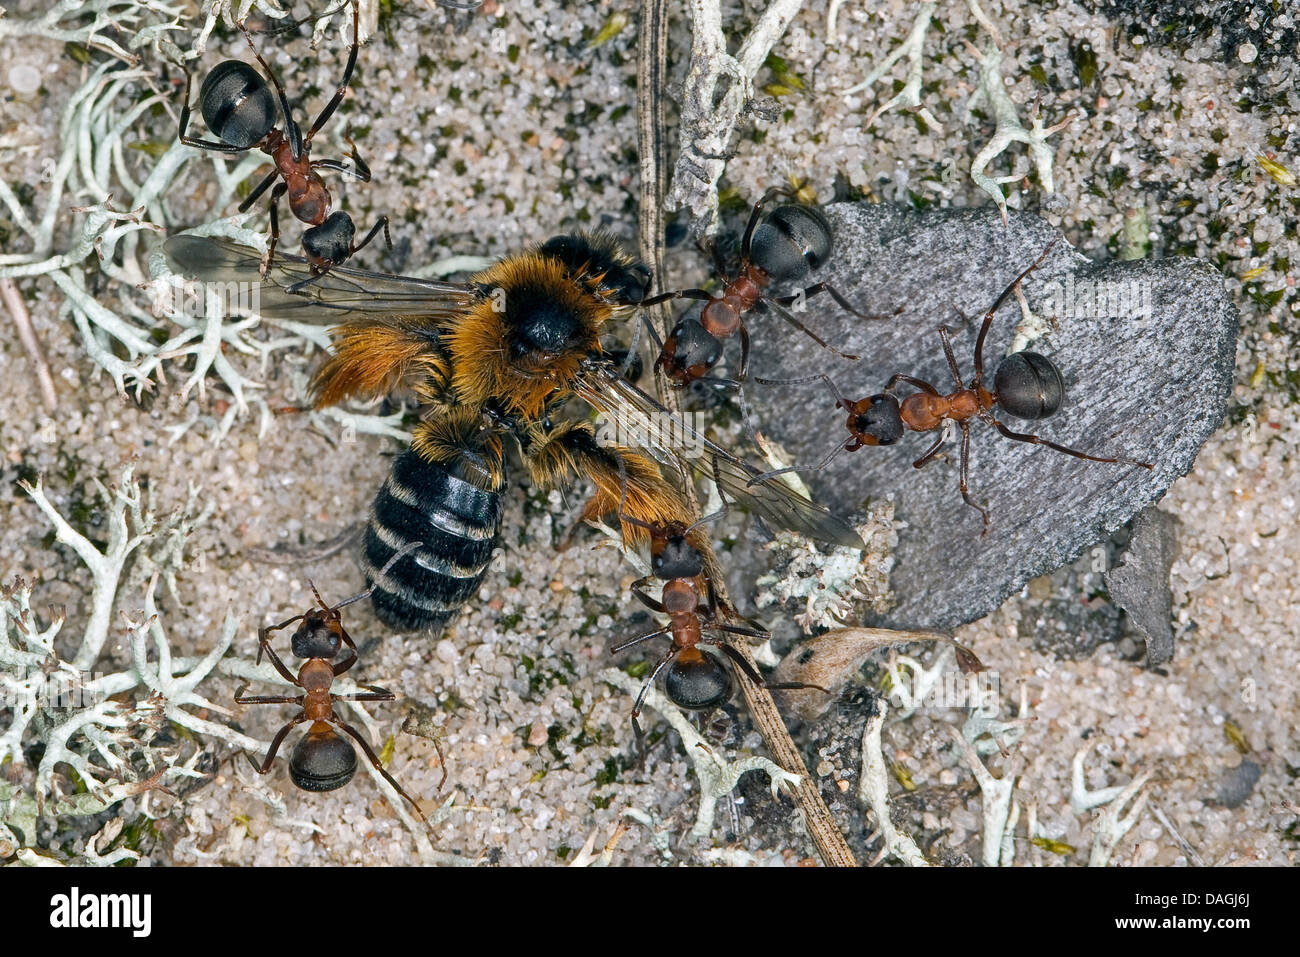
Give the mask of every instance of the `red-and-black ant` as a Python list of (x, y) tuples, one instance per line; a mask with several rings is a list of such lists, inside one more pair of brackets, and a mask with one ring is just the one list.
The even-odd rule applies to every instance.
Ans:
[[(268, 772), (281, 745), (291, 728), (310, 720), (309, 733), (296, 744), (288, 762), (291, 781), (301, 789), (314, 792), (332, 791), (345, 785), (353, 778), (358, 763), (353, 745), (334, 730), (335, 726), (356, 741), (374, 768), (410, 804), (422, 821), (428, 821), (416, 802), (386, 770), (365, 738), (334, 711), (334, 702), (367, 702), (396, 700), (393, 692), (376, 686), (362, 685), (367, 691), (343, 696), (329, 692), (334, 680), (356, 664), (359, 651), (341, 622), (340, 609), (370, 596), (374, 586), (332, 606), (326, 604), (310, 581), (309, 585), (318, 605), (279, 624), (259, 629), (258, 664), (264, 652), (282, 677), (305, 692), (296, 696), (246, 696), (246, 684), (234, 696), (239, 704), (296, 704), (302, 709), (278, 731), (261, 766), (254, 765), (262, 775)], [(301, 620), (291, 639), (292, 655), (305, 660), (296, 677), (270, 645), (271, 634)], [(437, 740), (433, 741), (443, 768), (439, 791), (447, 778), (446, 763)], [(423, 544), (413, 543), (393, 556), (384, 571), (402, 556)], [(346, 645), (346, 657), (335, 660)]]
[[(205, 78), (200, 91), (200, 111), (217, 142), (188, 135), (192, 77), (187, 67), (185, 99), (180, 118), (180, 141), (188, 146), (224, 153), (241, 153), (258, 148), (270, 156), (275, 167), (237, 208), (244, 213), (274, 183), (270, 199), (271, 232), (268, 249), (262, 261), (262, 276), (266, 278), (279, 237), (278, 201), (287, 194), (292, 215), (310, 227), (303, 231), (302, 245), (311, 269), (311, 277), (288, 287), (294, 293), (368, 245), (382, 228), (387, 245), (392, 248), (387, 216), (382, 216), (359, 243), (354, 242), (356, 227), (347, 212), (331, 210), (332, 198), (317, 170), (342, 172), (368, 183), (372, 174), (349, 137), (352, 165), (333, 159), (312, 160), (309, 156), (312, 140), (341, 104), (350, 83), (358, 53), (359, 0), (353, 0), (353, 40), (341, 84), (305, 135), (292, 117), (285, 90), (257, 49), (249, 30), (239, 25), (253, 53), (277, 93), (275, 97), (258, 70), (241, 60), (227, 60), (218, 64)], [(284, 128), (277, 127), (277, 101)]]
[[(977, 419), (986, 422), (1010, 440), (1045, 446), (1080, 459), (1152, 469), (1153, 464), (1122, 458), (1110, 458), (1091, 455), (1031, 434), (1014, 432), (991, 413), (996, 408), (1017, 419), (1036, 420), (1047, 418), (1060, 409), (1066, 393), (1061, 372), (1049, 358), (1037, 353), (1024, 351), (1005, 356), (995, 371), (992, 392), (984, 386), (983, 347), (995, 314), (1024, 279), (1042, 264), (1055, 244), (1054, 240), (1038, 258), (1005, 288), (984, 317), (974, 348), (974, 376), (969, 385), (964, 383), (953, 352), (948, 328), (939, 327), (941, 342), (956, 388), (946, 395), (926, 381), (899, 373), (891, 377), (882, 393), (854, 401), (846, 398), (827, 375), (788, 380), (756, 380), (769, 384), (790, 384), (818, 379), (826, 381), (836, 398), (836, 406), (849, 412), (846, 425), (851, 437), (812, 468), (794, 467), (767, 472), (753, 479), (758, 482), (786, 472), (821, 470), (842, 451), (854, 451), (864, 446), (885, 446), (897, 443), (906, 430), (921, 432), (943, 430), (932, 446), (912, 464), (919, 469), (936, 457), (947, 438), (946, 422), (953, 421), (961, 429), (960, 489), (964, 502), (981, 513), (985, 533), (990, 523), (988, 510), (971, 499), (968, 489), (970, 423)], [(920, 390), (899, 401), (892, 391), (902, 382)]]
[[(824, 264), (832, 250), (832, 233), (827, 219), (816, 209), (798, 202), (782, 204), (764, 215), (764, 207), (777, 196), (794, 197), (794, 192), (781, 186), (769, 189), (753, 208), (741, 241), (739, 273), (730, 274), (716, 247), (709, 247), (717, 274), (726, 283), (722, 294), (715, 296), (702, 289), (677, 290), (643, 299), (642, 308), (682, 297), (706, 302), (699, 316), (680, 319), (662, 344), (651, 327), (650, 332), (660, 352), (654, 366), (680, 388), (698, 380), (734, 386), (747, 378), (750, 346), (744, 315), (762, 304), (826, 349), (846, 359), (856, 360), (861, 357), (837, 350), (798, 320), (786, 307), (825, 292), (842, 308), (863, 319), (886, 318), (859, 312), (833, 287), (822, 281), (787, 297), (771, 297), (764, 292), (771, 283), (798, 280)], [(724, 341), (737, 333), (741, 342), (741, 364), (735, 381), (707, 376), (720, 360)]]
[[(714, 709), (730, 698), (733, 684), (725, 664), (699, 646), (706, 643), (719, 648), (739, 671), (757, 687), (772, 689), (826, 689), (803, 683), (768, 683), (727, 639), (727, 634), (767, 640), (771, 635), (762, 629), (729, 624), (721, 621), (720, 611), (731, 612), (719, 599), (702, 550), (690, 539), (704, 525), (723, 517), (727, 510), (725, 499), (722, 509), (689, 525), (681, 522), (658, 524), (643, 522), (620, 512), (621, 521), (643, 528), (650, 536), (651, 574), (633, 583), (631, 593), (650, 610), (669, 616), (669, 623), (664, 627), (613, 646), (611, 652), (618, 653), (641, 642), (660, 637), (670, 637), (672, 645), (654, 667), (639, 692), (631, 716), (639, 754), (644, 756), (643, 735), (638, 719), (649, 689), (665, 667), (664, 692), (669, 700), (684, 710), (699, 712)], [(645, 589), (653, 579), (662, 582), (661, 598), (656, 600)]]

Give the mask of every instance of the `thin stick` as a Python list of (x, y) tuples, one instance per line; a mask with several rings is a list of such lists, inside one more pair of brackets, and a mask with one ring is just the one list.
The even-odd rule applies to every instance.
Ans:
[(35, 334), (27, 308), (14, 280), (6, 277), (0, 280), (0, 296), (11, 315), (18, 332), (20, 341), (34, 369), (42, 401), (46, 411), (52, 414), (56, 412), (58, 403), (52, 374), (39, 340)]
[[(662, 288), (664, 151), (662, 90), (666, 69), (666, 0), (642, 0), (641, 27), (638, 52), (638, 144), (640, 155), (640, 221), (639, 254), (650, 268), (655, 290)], [(800, 777), (794, 796), (823, 862), (829, 866), (857, 866), (857, 862), (805, 766), (769, 690), (744, 680), (738, 682), (754, 721), (776, 763)], [(698, 521), (702, 512), (691, 477), (691, 466), (678, 460), (691, 521)], [(673, 414), (680, 414), (679, 394), (661, 372), (656, 373), (657, 393), (663, 405)], [(724, 616), (730, 618), (731, 603), (724, 580), (720, 577), (714, 583)], [(669, 328), (672, 313), (661, 303), (654, 317), (662, 338)], [(757, 666), (749, 646), (737, 641), (735, 650), (755, 671)], [(711, 540), (703, 535), (702, 549), (707, 565), (717, 565)]]

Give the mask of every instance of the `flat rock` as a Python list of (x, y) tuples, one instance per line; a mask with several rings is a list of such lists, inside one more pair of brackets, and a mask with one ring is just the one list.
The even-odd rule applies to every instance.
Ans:
[[(1043, 447), (1008, 440), (980, 421), (972, 425), (970, 494), (989, 509), (993, 523), (984, 537), (979, 513), (964, 503), (958, 490), (959, 432), (949, 444), (948, 457), (917, 471), (910, 464), (930, 447), (935, 435), (907, 433), (899, 444), (844, 453), (825, 470), (805, 476), (820, 502), (847, 514), (869, 499), (892, 495), (903, 522), (891, 584), (898, 602), (890, 612), (862, 623), (943, 631), (986, 616), (1029, 580), (1064, 565), (1163, 496), (1173, 481), (1191, 469), (1199, 449), (1222, 421), (1232, 382), (1239, 319), (1217, 270), (1202, 261), (1184, 259), (1094, 263), (1073, 250), (1052, 226), (1035, 216), (1013, 212), (1006, 227), (994, 209), (953, 209), (922, 213), (895, 206), (860, 203), (827, 207), (837, 243), (833, 260), (812, 278), (831, 283), (863, 312), (900, 314), (884, 321), (864, 321), (843, 312), (824, 296), (810, 300), (801, 318), (831, 343), (864, 357), (856, 363), (838, 358), (769, 313), (753, 323), (755, 374), (775, 378), (827, 373), (850, 399), (878, 393), (895, 371), (927, 380), (946, 392), (954, 388), (937, 333), (941, 324), (951, 327), (958, 366), (969, 384), (978, 323), (1008, 283), (1059, 239), (1023, 288), (1034, 312), (1056, 317), (1026, 347), (1053, 359), (1066, 383), (1066, 405), (1053, 417), (1032, 424), (1000, 415), (1011, 426), (1093, 454), (1152, 462), (1154, 470), (1084, 461)], [(815, 464), (849, 434), (824, 381), (782, 386), (751, 385), (745, 393), (764, 429), (802, 465)], [(985, 347), (986, 385), (1023, 318), (1014, 297), (997, 314)], [(973, 319), (965, 329), (956, 309)]]

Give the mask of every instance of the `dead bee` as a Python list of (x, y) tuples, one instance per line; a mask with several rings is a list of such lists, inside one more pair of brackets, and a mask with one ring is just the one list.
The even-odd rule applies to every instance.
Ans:
[[(372, 507), (365, 536), (363, 566), (380, 620), (400, 630), (440, 629), (476, 594), (499, 539), (505, 484), (504, 439), (514, 439), (534, 483), (551, 488), (585, 476), (597, 487), (587, 515), (614, 513), (624, 498), (624, 513), (645, 524), (662, 524), (685, 512), (680, 494), (662, 475), (654, 459), (690, 462), (714, 473), (726, 494), (778, 526), (836, 543), (861, 547), (861, 540), (848, 525), (779, 482), (749, 483), (759, 472), (708, 441), (620, 375), (600, 344), (613, 319), (629, 315), (645, 296), (650, 272), (605, 235), (580, 233), (557, 236), (521, 254), (506, 257), (463, 283), (438, 282), (339, 268), (292, 296), (310, 264), (281, 256), (260, 296), (262, 315), (303, 318), (322, 311), (337, 318), (333, 354), (313, 380), (315, 406), (384, 394), (401, 382), (411, 385), (425, 407), (409, 450), (398, 456)], [(255, 279), (260, 258), (254, 251), (222, 241), (184, 236), (169, 239), (166, 250), (177, 270), (211, 282)], [(580, 397), (616, 425), (616, 444), (603, 446), (589, 423), (557, 419), (563, 405)], [(379, 569), (404, 545), (417, 539), (425, 544), (383, 573)], [(627, 540), (644, 539), (644, 526), (623, 522)]]

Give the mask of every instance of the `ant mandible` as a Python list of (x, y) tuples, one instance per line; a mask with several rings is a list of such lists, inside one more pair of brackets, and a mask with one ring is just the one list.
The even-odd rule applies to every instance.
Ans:
[(210, 151), (236, 154), (259, 148), (270, 157), (275, 167), (237, 208), (244, 213), (274, 183), (269, 203), (271, 223), (269, 246), (260, 266), (263, 278), (267, 277), (279, 238), (278, 201), (287, 194), (292, 215), (310, 227), (303, 231), (302, 245), (311, 269), (311, 277), (289, 286), (287, 292), (296, 292), (367, 246), (382, 228), (386, 244), (392, 248), (387, 216), (381, 216), (359, 244), (353, 241), (357, 230), (350, 216), (342, 211), (331, 212), (332, 198), (317, 170), (323, 169), (346, 173), (368, 183), (372, 175), (350, 138), (352, 167), (336, 159), (309, 159), (311, 141), (345, 99), (359, 50), (359, 1), (353, 0), (353, 40), (341, 84), (305, 135), (292, 117), (285, 90), (259, 51), (245, 25), (239, 25), (256, 59), (275, 88), (285, 128), (276, 127), (277, 101), (258, 70), (238, 59), (220, 62), (205, 78), (200, 91), (200, 109), (209, 129), (220, 139), (215, 142), (188, 135), (192, 76), (187, 67), (185, 99), (180, 118), (180, 141), (186, 145)]
[[(616, 654), (643, 641), (668, 636), (673, 644), (651, 671), (637, 696), (631, 716), (639, 754), (644, 758), (643, 733), (638, 720), (650, 687), (667, 666), (663, 689), (670, 702), (685, 710), (696, 712), (714, 709), (730, 697), (733, 683), (723, 663), (700, 648), (701, 643), (715, 644), (756, 687), (787, 690), (815, 688), (829, 694), (827, 689), (804, 683), (768, 683), (741, 653), (725, 640), (728, 634), (768, 640), (772, 636), (764, 630), (723, 623), (718, 610), (731, 611), (718, 597), (703, 552), (690, 540), (700, 527), (724, 516), (728, 508), (724, 498), (721, 509), (688, 525), (678, 521), (661, 524), (644, 522), (620, 512), (620, 520), (649, 532), (652, 574), (635, 581), (630, 589), (635, 597), (653, 611), (669, 616), (667, 626), (616, 645), (610, 650)], [(653, 579), (662, 582), (661, 599), (655, 600), (645, 589)], [(714, 641), (705, 636), (710, 632), (718, 637)]]
[[(234, 695), (238, 704), (298, 704), (302, 710), (278, 731), (261, 766), (254, 765), (260, 774), (267, 774), (281, 745), (290, 730), (301, 723), (311, 721), (307, 734), (294, 748), (289, 761), (290, 778), (299, 789), (315, 792), (331, 791), (346, 785), (356, 773), (357, 755), (351, 743), (334, 731), (334, 725), (356, 741), (374, 768), (409, 803), (422, 821), (428, 821), (416, 802), (386, 770), (365, 738), (334, 711), (334, 702), (367, 702), (396, 700), (393, 692), (376, 686), (362, 685), (366, 692), (340, 695), (329, 692), (334, 680), (357, 664), (358, 649), (341, 622), (340, 609), (370, 596), (374, 586), (331, 607), (325, 603), (312, 583), (308, 583), (318, 605), (279, 624), (259, 629), (258, 665), (265, 651), (276, 670), (287, 681), (305, 691), (298, 696), (247, 696), (247, 684)], [(270, 645), (271, 634), (299, 621), (303, 622), (291, 636), (291, 650), (295, 657), (306, 659), (295, 677)], [(414, 542), (394, 555), (378, 576), (379, 580), (397, 559), (423, 544)], [(447, 777), (446, 761), (437, 740), (433, 741), (443, 768), (440, 791)], [(346, 645), (346, 657), (335, 660)]]
[[(887, 317), (860, 313), (831, 285), (822, 281), (787, 297), (769, 297), (764, 291), (772, 282), (799, 280), (828, 260), (833, 245), (830, 224), (817, 209), (797, 202), (779, 205), (764, 216), (764, 207), (777, 196), (794, 197), (794, 193), (785, 187), (770, 188), (754, 206), (742, 238), (739, 273), (729, 274), (716, 246), (709, 246), (717, 275), (725, 280), (723, 294), (715, 296), (702, 289), (677, 290), (650, 297), (639, 303), (643, 308), (682, 297), (706, 302), (698, 318), (682, 318), (663, 343), (646, 323), (659, 352), (654, 366), (680, 388), (698, 380), (732, 386), (747, 379), (750, 343), (743, 316), (761, 304), (769, 306), (784, 320), (836, 355), (855, 361), (861, 357), (835, 349), (796, 318), (786, 307), (826, 291), (839, 306), (862, 319), (878, 319)], [(707, 374), (721, 359), (723, 341), (738, 333), (742, 352), (739, 374), (735, 380), (711, 378)]]
[[(946, 422), (956, 422), (962, 433), (959, 488), (966, 504), (982, 514), (984, 535), (991, 523), (987, 509), (973, 501), (968, 490), (970, 423), (977, 419), (986, 422), (1008, 439), (1047, 447), (1084, 460), (1153, 469), (1153, 464), (1126, 459), (1094, 456), (1031, 434), (1015, 432), (991, 413), (996, 408), (1017, 419), (1041, 420), (1059, 411), (1066, 395), (1061, 371), (1047, 357), (1029, 350), (1010, 354), (1001, 361), (995, 371), (992, 392), (984, 386), (983, 347), (995, 313), (1028, 275), (1040, 266), (1056, 243), (1054, 239), (1037, 259), (1005, 288), (985, 315), (974, 348), (974, 376), (969, 385), (964, 383), (952, 349), (949, 330), (940, 326), (939, 334), (956, 389), (945, 395), (928, 382), (900, 373), (891, 377), (882, 393), (854, 401), (844, 397), (831, 379), (824, 375), (784, 380), (756, 380), (769, 384), (791, 384), (821, 379), (827, 382), (836, 398), (836, 407), (848, 411), (846, 426), (852, 437), (812, 468), (792, 467), (768, 472), (754, 478), (755, 482), (786, 472), (821, 470), (842, 451), (854, 451), (864, 446), (884, 446), (896, 444), (907, 430), (922, 432), (943, 430), (930, 448), (912, 464), (919, 469), (935, 458), (947, 439)], [(892, 392), (902, 382), (921, 390), (899, 400)]]

